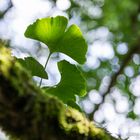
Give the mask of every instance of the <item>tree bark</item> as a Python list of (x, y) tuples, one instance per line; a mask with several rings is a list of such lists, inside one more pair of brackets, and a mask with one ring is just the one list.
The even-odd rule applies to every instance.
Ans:
[(55, 97), (43, 92), (32, 80), (31, 76), (27, 73), (25, 69), (21, 67), (19, 63), (10, 55), (10, 50), (0, 46), (0, 125), (2, 129), (6, 134), (10, 136), (11, 139), (18, 140), (77, 140), (118, 140), (108, 133), (105, 129), (97, 127), (94, 123), (88, 120), (85, 115), (74, 109), (69, 107), (66, 107), (60, 100)]

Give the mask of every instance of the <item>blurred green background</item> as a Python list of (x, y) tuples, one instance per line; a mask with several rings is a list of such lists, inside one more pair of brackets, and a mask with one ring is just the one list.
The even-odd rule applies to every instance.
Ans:
[[(111, 133), (116, 136), (119, 136), (123, 139), (127, 138), (130, 140), (136, 140), (140, 139), (140, 1), (138, 0), (0, 0), (0, 36), (1, 42), (12, 49), (12, 53), (14, 56), (22, 58), (30, 55), (38, 59), (44, 65), (48, 51), (44, 45), (36, 41), (31, 40), (24, 37), (24, 32), (27, 26), (38, 18), (51, 16), (62, 15), (66, 17), (70, 20), (70, 24), (77, 24), (81, 29), (85, 38), (86, 38), (88, 44), (87, 61), (84, 65), (79, 66), (86, 78), (88, 95), (84, 98), (77, 98), (77, 101), (89, 118), (94, 120), (99, 126), (104, 127)], [(76, 62), (62, 54), (57, 53), (52, 56), (47, 69), (49, 73), (49, 80), (43, 80), (43, 85), (54, 85), (60, 81), (60, 75), (55, 62), (62, 59), (66, 59), (76, 64)], [(34, 77), (34, 80), (38, 81), (39, 77)], [(1, 136), (4, 139), (3, 133)]]

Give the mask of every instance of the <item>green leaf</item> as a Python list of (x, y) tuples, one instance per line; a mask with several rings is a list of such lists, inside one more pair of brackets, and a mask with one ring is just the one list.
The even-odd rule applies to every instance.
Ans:
[(37, 76), (41, 78), (48, 79), (48, 76), (44, 68), (37, 60), (32, 57), (27, 57), (24, 59), (20, 59), (20, 58), (16, 60), (20, 63), (20, 64), (30, 72), (32, 76)]
[(66, 54), (78, 62), (78, 63), (83, 64), (86, 60), (85, 56), (86, 54), (87, 49), (87, 45), (83, 37), (79, 27), (75, 25), (71, 25), (64, 34), (62, 39), (60, 41), (58, 45), (57, 51)]
[(75, 100), (75, 95), (84, 96), (86, 93), (86, 82), (82, 74), (75, 65), (73, 65), (68, 62), (63, 60), (63, 61), (58, 62), (58, 66), (61, 76), (61, 80), (59, 84), (57, 86), (49, 88), (47, 87), (46, 89), (44, 86), (43, 90), (44, 89), (46, 93), (51, 93), (51, 94), (56, 96), (60, 99), (65, 103), (66, 103), (70, 100), (75, 101), (76, 99)]
[(46, 44), (48, 47), (51, 53), (56, 52), (60, 52), (65, 54), (69, 56), (79, 63), (82, 64), (84, 63), (86, 59), (85, 57), (87, 49), (87, 45), (80, 30), (78, 26), (74, 25), (72, 25), (67, 29), (66, 29), (68, 22), (67, 18), (66, 18), (62, 16), (59, 16), (55, 17), (51, 17), (40, 19), (36, 21), (31, 25), (30, 24), (25, 32), (25, 36), (42, 42)]

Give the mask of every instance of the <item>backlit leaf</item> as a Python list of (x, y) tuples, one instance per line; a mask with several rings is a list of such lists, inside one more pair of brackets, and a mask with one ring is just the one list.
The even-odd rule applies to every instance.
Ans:
[(65, 54), (69, 56), (79, 63), (82, 64), (84, 63), (86, 59), (85, 54), (86, 56), (87, 46), (87, 45), (81, 31), (80, 31), (79, 27), (75, 25), (71, 25), (68, 29), (66, 28), (68, 23), (68, 19), (62, 16), (58, 16), (56, 17), (51, 17), (40, 19), (39, 19), (36, 21), (31, 25), (29, 25), (25, 33), (25, 36), (42, 42), (46, 44), (48, 47), (51, 53), (56, 52), (60, 52)]
[(37, 60), (32, 57), (27, 57), (24, 59), (17, 59), (18, 62), (31, 73), (32, 76), (37, 76), (41, 78), (48, 79), (48, 77), (47, 73), (44, 68)]
[(56, 96), (61, 99), (64, 103), (66, 103), (71, 100), (74, 101), (75, 101), (75, 95), (84, 96), (86, 93), (86, 84), (85, 79), (84, 79), (82, 74), (75, 65), (73, 65), (68, 62), (63, 60), (63, 61), (58, 62), (58, 66), (61, 76), (61, 80), (59, 84), (54, 87), (48, 88), (49, 87), (45, 88), (46, 87), (42, 88), (48, 93), (52, 93), (51, 94)]

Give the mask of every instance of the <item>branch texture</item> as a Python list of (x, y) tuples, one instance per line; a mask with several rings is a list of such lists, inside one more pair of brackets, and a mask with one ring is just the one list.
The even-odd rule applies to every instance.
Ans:
[(97, 127), (94, 123), (88, 120), (85, 115), (74, 109), (66, 106), (58, 99), (48, 94), (43, 93), (43, 92), (40, 88), (36, 86), (29, 74), (19, 65), (11, 55), (9, 50), (0, 46), (0, 125), (4, 132), (8, 134), (12, 140), (72, 140), (70, 139), (79, 140), (118, 140), (110, 135), (105, 129)]

